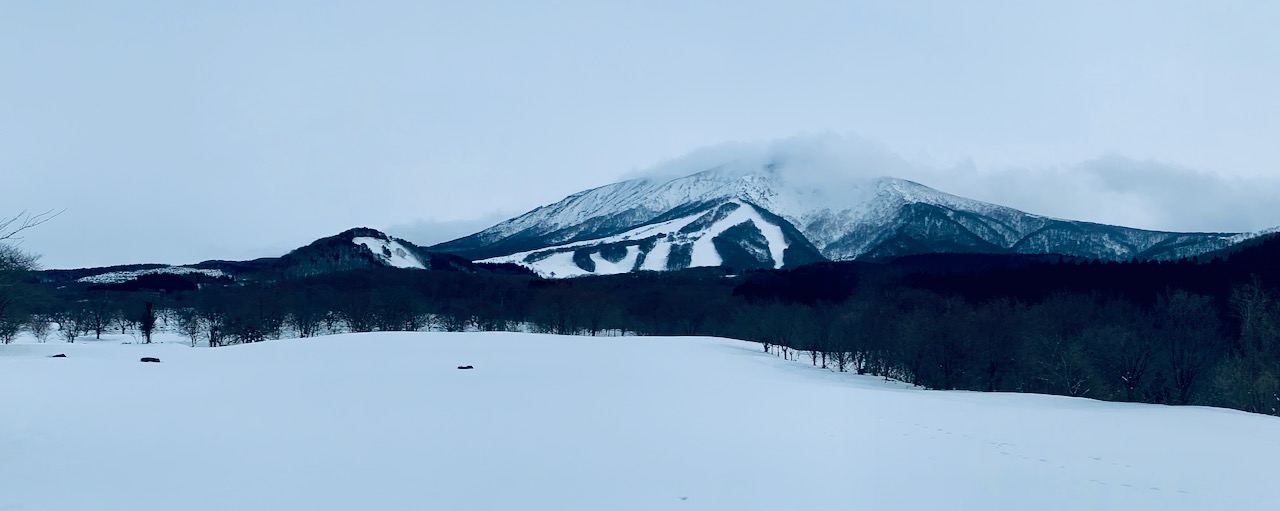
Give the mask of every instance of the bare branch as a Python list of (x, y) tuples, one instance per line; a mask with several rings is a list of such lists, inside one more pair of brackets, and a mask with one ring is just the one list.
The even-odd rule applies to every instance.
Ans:
[(21, 239), (18, 235), (23, 231), (38, 226), (55, 218), (66, 210), (56, 211), (50, 210), (37, 214), (31, 214), (26, 211), (21, 212), (15, 216), (7, 218), (0, 218), (0, 241), (13, 240)]

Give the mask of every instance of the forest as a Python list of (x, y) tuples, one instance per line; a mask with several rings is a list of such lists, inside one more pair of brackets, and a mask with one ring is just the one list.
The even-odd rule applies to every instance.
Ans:
[(756, 341), (762, 351), (834, 371), (874, 375), (936, 389), (1043, 393), (1132, 402), (1217, 406), (1280, 416), (1280, 238), (1270, 237), (1231, 253), (1202, 260), (1103, 262), (1048, 256), (941, 254), (905, 258), (889, 263), (817, 263), (790, 270), (735, 271), (717, 268), (552, 280), (524, 274), (394, 269), (360, 269), (297, 277), (199, 280), (198, 276), (153, 275), (120, 285), (49, 283), (23, 263), (0, 266), (0, 341), (8, 343), (24, 330), (43, 342), (74, 342), (80, 335), (137, 332), (145, 343), (159, 329), (184, 335), (195, 345), (217, 346), (344, 332), (441, 330), (518, 330), (571, 335), (704, 335)]

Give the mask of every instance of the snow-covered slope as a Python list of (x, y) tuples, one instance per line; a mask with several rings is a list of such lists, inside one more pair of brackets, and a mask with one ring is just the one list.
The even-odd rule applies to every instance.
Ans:
[[(523, 264), (545, 277), (570, 277), (591, 274), (613, 274), (641, 270), (656, 271), (731, 264), (739, 268), (781, 268), (788, 262), (787, 254), (793, 243), (805, 243), (800, 237), (786, 231), (790, 227), (776, 219), (771, 220), (756, 207), (738, 200), (729, 200), (713, 208), (697, 210), (683, 216), (640, 226), (612, 236), (580, 241), (488, 259), (480, 262)], [(791, 252), (792, 263), (799, 252), (805, 249), (798, 247)], [(819, 259), (814, 250), (809, 248), (810, 260)]]
[(298, 248), (282, 257), (273, 266), (280, 272), (290, 276), (306, 276), (341, 271), (381, 267), (472, 272), (478, 270), (477, 266), (462, 258), (447, 254), (432, 253), (407, 241), (396, 238), (371, 228), (354, 228), (330, 237), (322, 238), (306, 246)]
[(1280, 226), (1278, 226), (1257, 231), (1242, 233), (1234, 235), (1228, 238), (1228, 241), (1232, 244), (1236, 244), (1255, 239), (1280, 233)]
[[(711, 338), (580, 338), (523, 334), (376, 333), (269, 342), (217, 349), (92, 342), (0, 347), (0, 509), (31, 511), (108, 509), (153, 510), (550, 509), (563, 510), (666, 510), (789, 509), (1140, 510), (1273, 509), (1280, 496), (1271, 468), (1280, 456), (1280, 419), (1219, 409), (1112, 403), (1042, 395), (925, 391), (871, 377), (837, 374), (760, 353), (758, 344)], [(139, 363), (142, 356), (157, 356), (163, 363)]]
[(888, 177), (866, 180), (838, 180), (827, 182), (805, 179), (799, 163), (771, 163), (759, 166), (733, 161), (722, 166), (672, 179), (644, 178), (617, 183), (575, 194), (555, 204), (544, 206), (480, 232), (431, 248), (472, 258), (518, 262), (548, 275), (547, 268), (561, 268), (557, 275), (599, 274), (587, 264), (564, 266), (563, 255), (540, 266), (541, 256), (564, 253), (566, 249), (614, 243), (621, 237), (636, 237), (635, 231), (727, 205), (748, 206), (783, 232), (794, 233), (790, 242), (815, 249), (819, 257), (833, 260), (880, 259), (930, 252), (1020, 253), (1055, 253), (1108, 260), (1147, 259), (1176, 259), (1220, 249), (1237, 241), (1233, 234), (1157, 232), (1051, 218), (947, 194), (914, 182)]
[(398, 268), (426, 269), (426, 265), (398, 240), (391, 237), (357, 236), (352, 238), (353, 244), (364, 246), (376, 257), (387, 265)]
[(105, 272), (76, 279), (79, 283), (104, 284), (110, 284), (126, 282), (145, 275), (169, 274), (178, 275), (199, 274), (215, 278), (224, 277), (225, 273), (217, 269), (205, 269), (182, 266), (166, 266), (166, 267), (137, 270)]

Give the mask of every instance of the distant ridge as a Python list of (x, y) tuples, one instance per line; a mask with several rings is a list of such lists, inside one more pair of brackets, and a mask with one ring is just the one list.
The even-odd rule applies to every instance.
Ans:
[(248, 278), (261, 279), (296, 278), (353, 270), (391, 267), (418, 270), (475, 273), (529, 273), (524, 269), (514, 265), (480, 264), (456, 255), (433, 252), (405, 240), (393, 237), (375, 229), (361, 227), (347, 230), (335, 235), (319, 239), (307, 245), (293, 250), (283, 256), (242, 261), (212, 260), (186, 265), (140, 264), (96, 268), (45, 270), (39, 273), (39, 278), (46, 282), (73, 282), (101, 285), (126, 283), (148, 275), (180, 275), (197, 282), (203, 279), (231, 278), (236, 279)]

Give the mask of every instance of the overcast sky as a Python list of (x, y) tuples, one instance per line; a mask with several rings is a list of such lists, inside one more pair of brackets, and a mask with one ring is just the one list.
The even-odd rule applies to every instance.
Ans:
[(0, 2), (0, 218), (22, 211), (67, 210), (25, 237), (23, 248), (42, 254), (44, 266), (56, 268), (141, 262), (189, 263), (207, 259), (271, 256), (354, 226), (373, 226), (425, 243), (461, 235), (586, 188), (607, 184), (702, 147), (812, 137), (828, 146), (877, 147), (898, 169), (942, 190), (1045, 214), (1156, 229), (1238, 231), (1280, 225), (1280, 186), (1280, 30), (1280, 2), (777, 1), (667, 2), (175, 2)]

